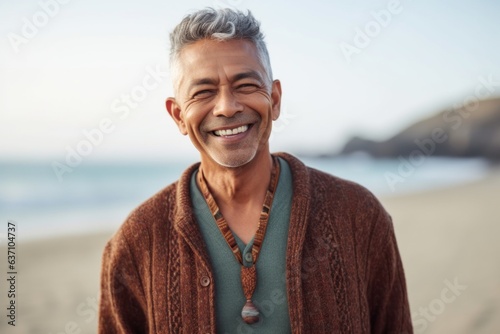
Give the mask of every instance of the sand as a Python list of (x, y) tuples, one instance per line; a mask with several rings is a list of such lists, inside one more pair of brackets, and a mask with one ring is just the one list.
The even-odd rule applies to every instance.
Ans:
[[(416, 333), (500, 333), (500, 170), (496, 170), (483, 180), (469, 184), (441, 190), (410, 195), (396, 198), (382, 199), (383, 204), (393, 217), (400, 250), (404, 262), (415, 329)], [(449, 288), (445, 280), (455, 286), (455, 291)]]
[[(500, 171), (495, 171), (483, 180), (446, 189), (382, 199), (383, 204), (393, 217), (398, 241), (406, 272), (410, 301), (416, 333), (500, 333)], [(91, 235), (62, 237), (18, 244), (18, 280), (17, 319), (15, 328), (7, 325), (5, 314), (0, 318), (0, 333), (41, 333), (48, 334), (71, 333), (95, 333), (97, 321), (96, 305), (98, 296), (100, 263), (101, 253), (106, 241), (113, 234), (109, 232)], [(6, 283), (2, 280), (0, 300), (4, 311)], [(6, 270), (2, 261), (2, 272)]]
[[(46, 334), (77, 333), (80, 328), (82, 333), (96, 333), (97, 314), (96, 309), (99, 285), (100, 261), (103, 248), (113, 232), (91, 235), (61, 237), (23, 243), (20, 239), (17, 246), (18, 279), (17, 319), (15, 328), (7, 325), (3, 313), (0, 328), (0, 333), (42, 333)], [(6, 297), (1, 297), (2, 304), (6, 303)], [(2, 284), (2, 294), (5, 289)]]

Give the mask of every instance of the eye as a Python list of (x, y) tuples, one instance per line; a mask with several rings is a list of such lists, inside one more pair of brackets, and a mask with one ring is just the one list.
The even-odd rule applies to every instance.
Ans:
[(206, 90), (202, 90), (195, 92), (192, 96), (192, 98), (201, 99), (210, 97), (217, 93), (214, 91), (216, 90), (204, 89)]
[(259, 85), (252, 83), (244, 83), (237, 86), (236, 89), (239, 92), (246, 93), (250, 93), (255, 91), (259, 89), (260, 87)]

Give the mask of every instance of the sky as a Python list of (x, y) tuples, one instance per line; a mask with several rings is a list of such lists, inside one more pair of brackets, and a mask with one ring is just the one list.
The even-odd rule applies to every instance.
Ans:
[[(168, 68), (169, 33), (186, 14), (204, 7), (228, 7), (251, 11), (261, 23), (270, 54), (275, 79), (281, 79), (283, 94), (281, 118), (275, 121), (270, 150), (297, 153), (325, 153), (338, 151), (351, 136), (356, 135), (377, 139), (388, 138), (415, 121), (463, 101), (482, 83), (481, 78), (495, 82), (500, 82), (499, 1), (412, 1), (408, 0), (372, 1), (279, 1), (249, 0), (171, 1), (25, 0), (0, 2), (0, 161), (9, 159), (66, 161), (72, 153), (90, 161), (124, 160), (165, 161), (198, 156), (188, 138), (181, 135), (165, 109), (164, 100), (173, 94)], [(492, 97), (500, 95), (500, 83), (491, 92)]]

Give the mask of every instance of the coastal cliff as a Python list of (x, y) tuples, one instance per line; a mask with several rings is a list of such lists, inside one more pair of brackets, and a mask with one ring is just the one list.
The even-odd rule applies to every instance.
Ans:
[(500, 162), (500, 98), (494, 98), (479, 101), (475, 100), (470, 103), (461, 105), (457, 107), (441, 111), (431, 117), (411, 125), (387, 140), (381, 141), (376, 141), (358, 137), (354, 137), (349, 140), (341, 151), (341, 155), (357, 152), (365, 152), (376, 158), (389, 157), (408, 156), (414, 154), (424, 154), (428, 156), (462, 157), (482, 157), (491, 161)]

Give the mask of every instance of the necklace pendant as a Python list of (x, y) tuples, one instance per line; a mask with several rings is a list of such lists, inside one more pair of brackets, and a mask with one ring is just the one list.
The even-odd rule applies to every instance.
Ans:
[(241, 314), (243, 319), (245, 323), (249, 324), (253, 324), (259, 321), (260, 317), (259, 318), (260, 313), (256, 306), (253, 304), (251, 300), (247, 300), (242, 310)]

